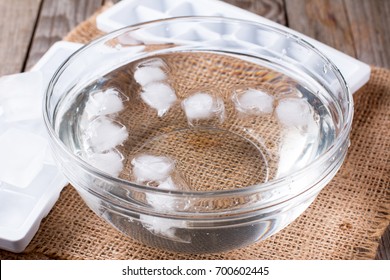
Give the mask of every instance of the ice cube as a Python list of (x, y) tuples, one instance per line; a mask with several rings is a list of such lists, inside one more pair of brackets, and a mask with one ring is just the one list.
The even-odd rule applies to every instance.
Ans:
[(172, 178), (173, 177), (168, 177), (167, 179), (163, 181), (159, 186), (158, 184), (158, 188), (169, 190), (173, 190), (178, 189), (178, 188), (174, 182)]
[(88, 155), (87, 160), (90, 164), (98, 169), (107, 173), (113, 176), (117, 177), (123, 169), (123, 156), (118, 150), (114, 149), (103, 153), (95, 153)]
[(273, 112), (273, 108), (274, 96), (270, 95), (263, 91), (254, 89), (250, 89), (240, 93), (237, 92), (231, 96), (237, 110), (243, 113), (256, 115), (261, 114), (269, 114)]
[(190, 122), (193, 120), (202, 120), (210, 118), (217, 115), (219, 119), (223, 119), (224, 109), (224, 105), (222, 100), (218, 98), (215, 98), (209, 94), (200, 92), (189, 97), (182, 101), (182, 107), (185, 112), (187, 118)]
[[(176, 203), (176, 199), (173, 197), (168, 196), (163, 194), (153, 193), (146, 193), (146, 201), (152, 206), (156, 209), (160, 211), (167, 211), (175, 209)], [(158, 188), (170, 190), (174, 190), (178, 188), (177, 187), (173, 181), (171, 177), (169, 177), (166, 179), (158, 185)]]
[(102, 152), (110, 150), (123, 143), (128, 137), (128, 132), (126, 128), (121, 124), (106, 117), (99, 117), (92, 122), (86, 131), (86, 136), (88, 143), (95, 152)]
[(131, 162), (133, 166), (133, 171), (135, 178), (138, 183), (155, 182), (161, 182), (168, 178), (174, 169), (175, 164), (173, 160), (167, 157), (163, 156), (158, 156), (143, 154), (134, 158)]
[(170, 86), (163, 83), (152, 83), (144, 87), (141, 96), (142, 100), (148, 105), (157, 111), (158, 116), (161, 117), (169, 110), (172, 105), (176, 102), (177, 98), (174, 91)]
[(162, 68), (151, 66), (146, 66), (144, 67), (140, 67), (135, 70), (134, 74), (134, 78), (138, 84), (139, 83), (141, 86), (145, 86), (148, 84), (156, 82), (160, 82), (166, 79), (168, 77)]
[(18, 187), (23, 188), (27, 187), (38, 174), (42, 168), (46, 153), (47, 145), (46, 139), (29, 132), (14, 128), (11, 128), (0, 135), (0, 180), (8, 184)]
[[(173, 196), (165, 194), (154, 192), (146, 193), (146, 201), (152, 206), (156, 209), (160, 211), (170, 211), (179, 209), (184, 210), (189, 206), (186, 204), (188, 201), (176, 198)], [(158, 189), (172, 190), (183, 191), (190, 189), (186, 181), (180, 175), (177, 170), (173, 170), (170, 174), (172, 174), (169, 177), (162, 181), (158, 181), (156, 185)]]
[(292, 127), (288, 128), (282, 135), (283, 139), (280, 143), (279, 152), (279, 161), (278, 166), (277, 173), (276, 177), (279, 178), (288, 174), (303, 167), (299, 165), (304, 161), (300, 160), (300, 159), (305, 152), (305, 148), (307, 147), (307, 142), (306, 135), (301, 133), (298, 128)]
[(302, 126), (307, 125), (312, 117), (313, 119), (311, 112), (309, 103), (305, 99), (291, 98), (286, 98), (280, 100), (278, 105), (275, 110), (277, 116), (279, 120), (283, 125), (288, 126)]
[(169, 239), (176, 240), (182, 242), (187, 242), (190, 240), (183, 240), (183, 237), (176, 236), (176, 228), (186, 228), (187, 222), (185, 221), (169, 219), (166, 219), (158, 217), (146, 215), (140, 215), (140, 220), (145, 228), (152, 233), (159, 236), (162, 236)]
[(121, 93), (114, 89), (108, 89), (104, 91), (98, 91), (93, 93), (86, 104), (86, 109), (87, 114), (91, 117), (103, 115), (107, 115), (116, 113), (124, 109), (123, 101), (121, 97)]

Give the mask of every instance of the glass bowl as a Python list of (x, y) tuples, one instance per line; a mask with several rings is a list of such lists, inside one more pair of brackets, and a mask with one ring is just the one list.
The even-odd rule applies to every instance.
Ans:
[(147, 245), (173, 251), (191, 253), (214, 253), (243, 247), (266, 238), (282, 229), (296, 219), (313, 201), (321, 190), (334, 176), (344, 160), (348, 147), (353, 111), (352, 98), (344, 79), (333, 63), (311, 45), (297, 37), (273, 27), (241, 20), (213, 17), (184, 17), (156, 21), (127, 27), (101, 37), (76, 52), (61, 66), (52, 79), (45, 94), (44, 115), (54, 155), (64, 173), (86, 203), (95, 213), (123, 233)]

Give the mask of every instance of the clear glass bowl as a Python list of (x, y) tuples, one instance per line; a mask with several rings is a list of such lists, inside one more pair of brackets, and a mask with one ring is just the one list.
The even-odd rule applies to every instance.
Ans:
[(173, 251), (192, 253), (205, 253), (225, 251), (246, 246), (276, 233), (296, 219), (313, 201), (321, 190), (334, 176), (344, 160), (348, 147), (353, 111), (352, 98), (344, 79), (334, 64), (312, 46), (297, 37), (272, 27), (247, 21), (214, 17), (186, 17), (161, 20), (128, 27), (106, 35), (85, 46), (74, 54), (61, 66), (52, 79), (45, 95), (44, 116), (54, 154), (65, 175), (91, 209), (121, 232), (147, 245)]

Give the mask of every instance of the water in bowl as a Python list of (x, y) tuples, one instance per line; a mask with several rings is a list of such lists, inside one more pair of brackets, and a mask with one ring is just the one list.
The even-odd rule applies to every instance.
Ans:
[(247, 56), (213, 51), (183, 51), (152, 56), (129, 63), (98, 78), (76, 94), (71, 95), (72, 100), (63, 100), (57, 111), (60, 118), (60, 137), (67, 146), (84, 160), (104, 172), (139, 184), (171, 189), (201, 191), (234, 189), (260, 184), (284, 176), (309, 164), (334, 142), (335, 128), (326, 100), (320, 93), (325, 90), (319, 84), (287, 70), (281, 66)]
[[(338, 109), (329, 107), (324, 88), (312, 78), (302, 73), (293, 72), (283, 65), (248, 56), (218, 51), (183, 51), (154, 55), (133, 61), (97, 78), (80, 90), (66, 96), (57, 107), (56, 118), (59, 136), (66, 146), (82, 159), (101, 171), (134, 183), (162, 189), (192, 191), (214, 191), (238, 189), (265, 183), (287, 175), (311, 163), (333, 143), (337, 129), (332, 112)], [(285, 226), (311, 203), (310, 199), (297, 205), (286, 205), (282, 212), (279, 208), (276, 215), (261, 214), (265, 217), (255, 222), (246, 221), (239, 225), (224, 224), (220, 227), (215, 220), (204, 222), (168, 216), (188, 211), (193, 213), (202, 212), (212, 213), (245, 207), (246, 200), (231, 198), (213, 200), (206, 195), (204, 200), (191, 201), (191, 196), (180, 198), (147, 192), (124, 189), (118, 186), (110, 186), (107, 191), (140, 207), (147, 207), (152, 214), (139, 213), (137, 209), (123, 214), (106, 210), (105, 203), (79, 191), (87, 203), (99, 205), (91, 208), (121, 231), (150, 246), (184, 252), (212, 252), (230, 250), (266, 237)], [(272, 199), (262, 194), (255, 199)]]

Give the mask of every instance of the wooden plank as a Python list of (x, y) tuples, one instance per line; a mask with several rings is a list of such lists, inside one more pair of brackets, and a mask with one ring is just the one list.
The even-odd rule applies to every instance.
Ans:
[(345, 4), (352, 31), (356, 52), (357, 58), (369, 64), (383, 67), (390, 68), (390, 1), (386, 0), (372, 0), (368, 1), (364, 0), (345, 0)]
[(0, 5), (0, 75), (15, 73), (22, 71), (24, 63), (28, 50), (31, 38), (32, 38), (35, 24), (39, 11), (41, 0), (30, 0), (27, 5), (26, 0), (1, 0)]
[(53, 43), (62, 39), (68, 32), (95, 12), (102, 4), (103, 0), (85, 0), (81, 1), (77, 0), (65, 0), (61, 1), (55, 0), (44, 0), (42, 7), (36, 31), (33, 39), (33, 43), (31, 48), (27, 62), (26, 69), (30, 68), (37, 62)]
[(375, 259), (382, 260), (390, 260), (390, 225), (389, 225), (386, 230), (385, 232), (382, 236), (380, 240), (379, 245)]
[(257, 1), (251, 0), (222, 0), (225, 2), (234, 5), (243, 9), (262, 16), (279, 23), (286, 26), (286, 20), (285, 9), (283, 0), (255, 0)]
[(122, 0), (104, 0), (104, 3), (102, 4), (106, 4), (110, 3), (114, 4), (119, 2)]
[(351, 30), (343, 0), (290, 0), (286, 2), (286, 9), (288, 24), (291, 28), (302, 33), (318, 40), (341, 51), (354, 57), (356, 55), (353, 38), (351, 34)]
[[(294, 29), (336, 48), (369, 64), (390, 68), (390, 34), (389, 30), (390, 24), (390, 1), (386, 0), (335, 0), (331, 1), (327, 0), (291, 0), (286, 2), (286, 11), (289, 26)], [(381, 239), (376, 258), (379, 259), (389, 259), (390, 253), (390, 226)]]

